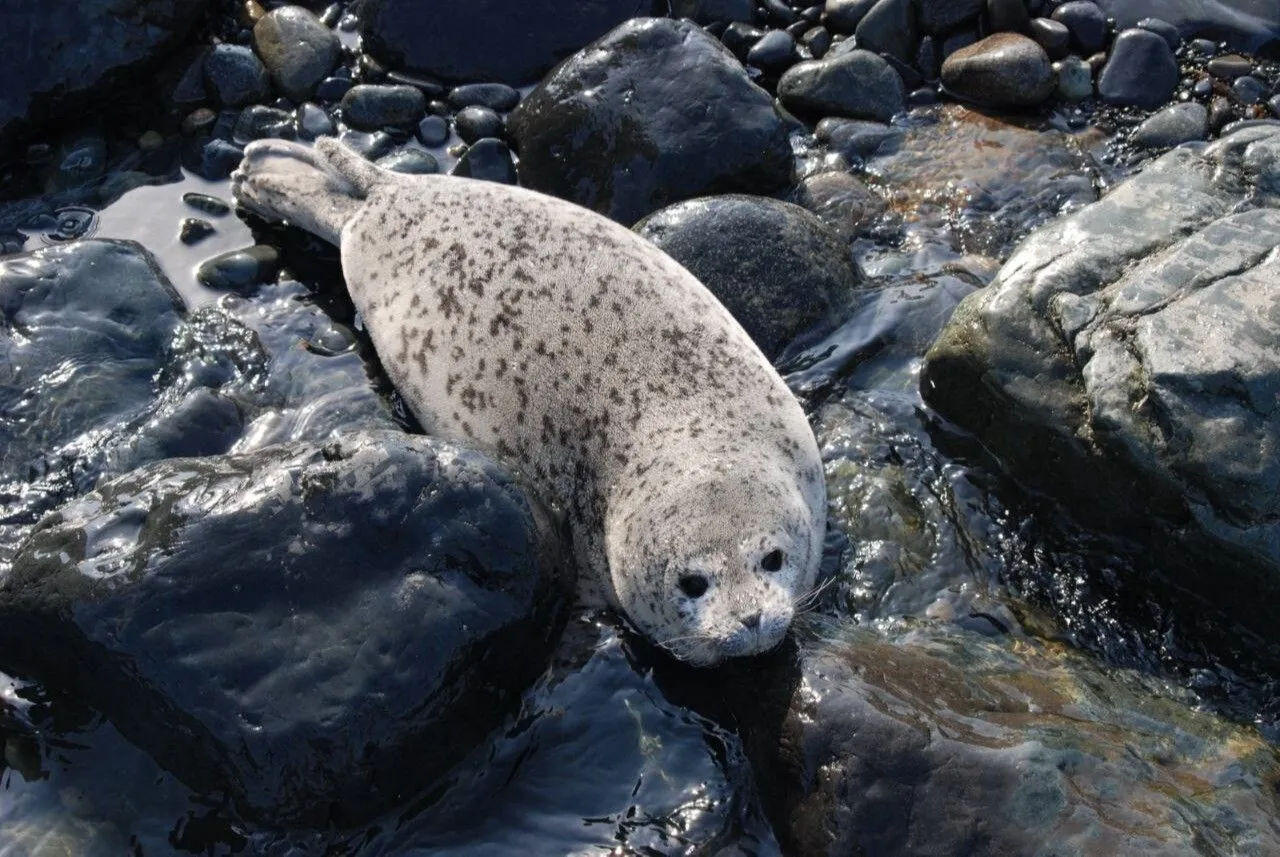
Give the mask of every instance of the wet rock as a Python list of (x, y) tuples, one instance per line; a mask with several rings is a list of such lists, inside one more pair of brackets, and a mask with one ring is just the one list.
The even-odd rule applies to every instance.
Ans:
[(1200, 103), (1190, 102), (1171, 105), (1151, 116), (1136, 129), (1132, 138), (1133, 144), (1150, 148), (1169, 148), (1194, 140), (1203, 140), (1207, 138), (1209, 122), (1208, 109)]
[(477, 83), (455, 87), (448, 92), (448, 103), (457, 109), (473, 106), (481, 106), (497, 111), (509, 111), (519, 103), (520, 93), (512, 87), (497, 83)]
[(437, 173), (441, 171), (439, 163), (435, 157), (429, 153), (416, 149), (404, 149), (381, 158), (377, 162), (379, 166), (394, 172), (423, 175)]
[(648, 0), (491, 0), (449, 4), (425, 4), (412, 0), (362, 0), (359, 9), (359, 25), (365, 48), (387, 66), (430, 74), (451, 82), (493, 81), (516, 85), (534, 82), (559, 61), (631, 17), (648, 14), (666, 14), (666, 3), (660, 9)]
[(800, 37), (800, 43), (812, 59), (820, 59), (824, 57), (832, 44), (832, 33), (824, 27), (819, 26), (808, 30)]
[(841, 171), (835, 171), (816, 174), (803, 180), (793, 194), (793, 201), (816, 215), (848, 240), (860, 234), (877, 219), (886, 207), (884, 200), (868, 188), (864, 182), (854, 175)]
[(948, 32), (976, 19), (986, 6), (986, 0), (917, 0), (917, 15), (920, 28), (926, 33), (937, 34)]
[(833, 118), (822, 119), (815, 128), (815, 138), (829, 147), (832, 151), (837, 152), (849, 163), (856, 165), (877, 152), (884, 146), (895, 146), (903, 137), (902, 130), (884, 123), (870, 121)]
[(799, 336), (822, 323), (830, 324), (861, 284), (861, 277), (841, 236), (819, 219), (796, 205), (768, 198), (743, 195), (729, 195), (685, 201), (656, 212), (635, 225), (635, 230), (683, 265), (718, 297), (768, 357), (776, 356)]
[(240, 113), (233, 130), (232, 141), (239, 145), (245, 145), (254, 140), (267, 138), (292, 139), (296, 136), (295, 113), (272, 107), (261, 105), (251, 105)]
[(302, 102), (312, 97), (317, 86), (337, 65), (341, 55), (341, 45), (337, 36), (306, 8), (291, 5), (277, 8), (269, 12), (255, 24), (253, 31), (254, 47), (264, 63), (277, 90), (294, 102)]
[(319, 100), (325, 102), (335, 102), (341, 100), (354, 84), (353, 80), (348, 77), (331, 76), (324, 79), (316, 86), (315, 97)]
[(1106, 48), (1108, 33), (1108, 25), (1106, 17), (1099, 6), (1091, 0), (1070, 0), (1055, 8), (1051, 19), (1065, 25), (1070, 33), (1072, 46), (1083, 56), (1087, 56)]
[(277, 446), (251, 454), (160, 462), (121, 477), (45, 519), (23, 547), (0, 587), (4, 663), (52, 687), (71, 689), (165, 768), (197, 792), (227, 795), (243, 815), (276, 824), (320, 826), (366, 820), (441, 776), (493, 728), (545, 666), (562, 597), (557, 547), (544, 522), (509, 478), (481, 456), (434, 440), (392, 432), (354, 434), (332, 443)]
[(765, 35), (747, 53), (747, 62), (766, 71), (779, 71), (791, 65), (795, 60), (795, 39), (788, 33), (781, 30), (774, 30)]
[(1229, 81), (1252, 72), (1254, 65), (1252, 60), (1238, 54), (1227, 54), (1214, 57), (1206, 64), (1206, 69), (1211, 75)]
[(307, 102), (300, 105), (296, 113), (296, 123), (298, 134), (301, 138), (311, 140), (326, 136), (333, 136), (336, 132), (336, 125), (328, 112), (314, 103)]
[(367, 132), (351, 129), (346, 129), (339, 135), (339, 139), (370, 160), (376, 160), (394, 151), (399, 144), (396, 139), (384, 131)]
[(430, 115), (421, 120), (417, 126), (416, 135), (418, 139), (424, 146), (433, 147), (442, 145), (449, 139), (450, 129), (448, 120), (441, 116)]
[(1238, 103), (1245, 105), (1257, 104), (1270, 94), (1270, 87), (1263, 81), (1251, 75), (1246, 75), (1236, 79), (1232, 84), (1231, 89), (1232, 94)]
[(4, 6), (4, 28), (0, 43), (6, 57), (4, 86), (0, 96), (0, 149), (15, 143), (18, 133), (50, 121), (76, 116), (108, 90), (115, 92), (146, 74), (170, 49), (180, 43), (210, 5), (209, 0), (179, 0), (163, 3), (121, 4), (112, 0), (77, 0), (61, 3), (14, 2)]
[(193, 245), (198, 243), (216, 232), (216, 228), (209, 221), (199, 218), (185, 218), (180, 225), (179, 240), (185, 245)]
[(1059, 96), (1069, 102), (1081, 101), (1093, 95), (1094, 91), (1091, 65), (1086, 61), (1074, 56), (1070, 56), (1052, 64), (1057, 81), (1057, 91)]
[(415, 87), (404, 85), (391, 85), (361, 84), (353, 87), (341, 101), (343, 118), (353, 127), (363, 130), (373, 130), (386, 126), (413, 126), (426, 114), (426, 96)]
[(753, 20), (755, 9), (755, 0), (673, 0), (671, 9), (674, 17), (687, 18), (703, 24), (711, 23), (746, 22)]
[(237, 167), (243, 158), (243, 148), (227, 141), (215, 138), (207, 142), (201, 149), (201, 160), (198, 166), (197, 171), (202, 177), (211, 181), (216, 181), (228, 178), (233, 170)]
[(823, 21), (833, 32), (845, 34), (853, 34), (857, 26), (878, 0), (826, 0), (823, 12)]
[(455, 128), (460, 138), (466, 143), (471, 144), (484, 137), (500, 138), (505, 136), (505, 124), (502, 118), (492, 109), (480, 106), (472, 106), (461, 109), (456, 115), (454, 121)]
[(250, 293), (258, 286), (272, 282), (279, 271), (280, 263), (278, 250), (270, 245), (255, 245), (249, 248), (226, 252), (204, 262), (197, 268), (196, 279), (201, 285), (220, 291), (230, 291), (240, 293)]
[(1144, 18), (1136, 22), (1137, 27), (1149, 30), (1162, 36), (1169, 45), (1170, 49), (1176, 51), (1181, 42), (1181, 36), (1177, 27), (1159, 18)]
[(626, 23), (561, 65), (528, 96), (508, 118), (508, 128), (520, 156), (519, 172), (522, 185), (574, 201), (628, 224), (663, 205), (694, 196), (749, 188), (762, 193), (789, 183), (792, 157), (785, 124), (766, 92), (750, 82), (741, 65), (724, 46), (691, 23), (663, 19), (640, 19)]
[(915, 9), (912, 0), (880, 0), (863, 16), (856, 29), (857, 45), (870, 52), (887, 54), (905, 63), (913, 59), (918, 38)]
[(732, 704), (784, 854), (870, 854), (951, 857), (960, 854), (1068, 854), (1079, 857), (1140, 853), (1168, 857), (1197, 857), (1205, 841), (1243, 842), (1260, 854), (1280, 848), (1273, 820), (1279, 807), (1272, 784), (1280, 774), (1280, 760), (1255, 732), (1192, 710), (1185, 700), (1170, 700), (1157, 682), (1103, 670), (1070, 653), (1042, 645), (1016, 646), (975, 633), (943, 633), (928, 627), (891, 636), (823, 628), (824, 636), (837, 638), (804, 651), (799, 669), (757, 667), (757, 675), (743, 681)]
[(745, 62), (747, 55), (753, 46), (766, 34), (766, 30), (743, 22), (733, 22), (726, 27), (720, 37), (721, 42), (728, 48), (741, 60)]
[(958, 97), (991, 107), (1012, 108), (1037, 106), (1053, 93), (1055, 82), (1049, 57), (1039, 45), (1027, 37), (1011, 33), (999, 33), (982, 40), (949, 56), (942, 65), (942, 81), (947, 90)]
[(837, 116), (886, 122), (905, 108), (905, 88), (899, 74), (881, 57), (867, 50), (854, 49), (838, 54), (832, 54), (823, 59), (799, 63), (783, 74), (778, 83), (778, 98), (786, 108), (802, 116)]
[(1030, 17), (1025, 3), (1021, 0), (987, 0), (986, 6), (987, 20), (992, 32), (1014, 32), (1025, 33), (1030, 23)]
[(106, 140), (102, 135), (94, 133), (72, 137), (60, 146), (58, 167), (48, 184), (47, 190), (54, 191), (78, 187), (91, 183), (102, 177), (107, 168), (108, 153)]
[(1280, 188), (1280, 136), (1273, 126), (1240, 130), (1202, 151), (1174, 148), (1097, 203), (1044, 228), (1022, 244), (989, 288), (963, 303), (929, 354), (920, 386), (927, 401), (954, 422), (974, 433), (1017, 478), (1051, 493), (1091, 526), (1125, 534), (1147, 547), (1173, 582), (1257, 633), (1274, 639), (1275, 623), (1266, 606), (1280, 593), (1280, 455), (1275, 392), (1279, 375), (1280, 264), (1273, 253), (1280, 220), (1275, 194)]
[(471, 145), (458, 161), (453, 170), (452, 175), (507, 184), (516, 184), (518, 180), (517, 171), (507, 144), (503, 141), (495, 138), (481, 138)]
[(1061, 22), (1046, 18), (1035, 18), (1029, 23), (1028, 34), (1034, 41), (1042, 47), (1050, 59), (1057, 60), (1063, 59), (1068, 55), (1070, 50), (1071, 34), (1067, 27)]
[(1176, 27), (1183, 38), (1206, 37), (1214, 42), (1224, 42), (1232, 49), (1270, 58), (1280, 58), (1280, 7), (1271, 0), (1168, 0), (1155, 6), (1145, 0), (1097, 0), (1107, 15), (1115, 19), (1118, 30), (1131, 27), (1154, 12), (1162, 19)]
[(270, 79), (266, 69), (259, 58), (246, 45), (222, 44), (214, 47), (205, 59), (204, 68), (205, 82), (218, 104), (224, 107), (242, 107), (252, 103), (268, 100), (271, 95)]
[(1133, 28), (1121, 32), (1116, 38), (1110, 55), (1098, 79), (1098, 92), (1103, 101), (1112, 104), (1154, 109), (1168, 103), (1176, 88), (1179, 77), (1177, 61), (1167, 43), (1160, 35), (1145, 29)]

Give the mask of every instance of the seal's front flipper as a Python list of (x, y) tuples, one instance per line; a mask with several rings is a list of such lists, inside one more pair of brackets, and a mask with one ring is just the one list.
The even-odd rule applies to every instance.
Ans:
[(321, 140), (313, 147), (281, 140), (261, 140), (248, 144), (242, 163), (232, 175), (232, 193), (244, 207), (270, 220), (284, 220), (337, 245), (343, 227), (359, 208), (372, 186), (380, 180), (380, 170), (351, 149), (334, 140)]

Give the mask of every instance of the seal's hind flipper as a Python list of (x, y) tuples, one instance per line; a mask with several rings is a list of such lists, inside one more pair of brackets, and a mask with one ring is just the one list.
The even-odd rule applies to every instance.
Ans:
[(255, 141), (246, 147), (244, 159), (232, 176), (232, 193), (244, 207), (270, 220), (284, 220), (337, 245), (344, 225), (356, 212), (372, 187), (381, 179), (381, 171), (357, 153), (335, 140), (325, 139), (312, 147), (280, 140)]

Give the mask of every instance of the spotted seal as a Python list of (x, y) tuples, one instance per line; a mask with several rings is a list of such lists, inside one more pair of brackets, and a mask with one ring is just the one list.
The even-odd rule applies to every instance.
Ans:
[(407, 175), (383, 171), (334, 139), (307, 146), (281, 141), (252, 142), (233, 178), (233, 193), (243, 206), (270, 219), (285, 220), (339, 246), (346, 283), (390, 379), (427, 430), (488, 450), (520, 473), (537, 493), (568, 517), (584, 601), (612, 605), (646, 636), (679, 658), (701, 666), (769, 650), (783, 638), (798, 603), (813, 587), (822, 549), (826, 500), (819, 452), (803, 411), (768, 361), (716, 298), (678, 263), (621, 225), (574, 204), (525, 189), (456, 177)]

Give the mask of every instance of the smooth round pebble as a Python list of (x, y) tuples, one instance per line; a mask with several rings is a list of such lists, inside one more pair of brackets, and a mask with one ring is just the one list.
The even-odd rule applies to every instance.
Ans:
[(1136, 24), (1137, 27), (1159, 34), (1166, 40), (1172, 50), (1176, 50), (1181, 42), (1181, 35), (1177, 27), (1170, 23), (1161, 19), (1153, 17), (1140, 19)]
[(800, 45), (807, 50), (812, 59), (822, 59), (832, 46), (832, 34), (826, 27), (818, 26), (807, 31), (799, 40)]
[(462, 109), (455, 115), (454, 122), (457, 133), (464, 142), (472, 144), (483, 138), (500, 138), (505, 136), (505, 124), (501, 116), (490, 108), (479, 106), (471, 106)]
[(1226, 80), (1231, 80), (1252, 73), (1253, 69), (1253, 60), (1238, 54), (1228, 54), (1212, 58), (1208, 63), (1206, 67), (1209, 73), (1216, 77)]
[(416, 174), (423, 175), (440, 173), (440, 166), (438, 160), (431, 154), (420, 149), (406, 148), (383, 157), (377, 161), (377, 165), (390, 171), (408, 174)]
[(942, 66), (942, 83), (951, 94), (966, 100), (993, 107), (1013, 108), (1038, 106), (1054, 92), (1055, 78), (1049, 57), (1040, 45), (1025, 36), (1011, 33), (997, 33), (949, 56)]
[(845, 34), (853, 34), (863, 18), (876, 4), (877, 0), (827, 0), (824, 7), (823, 20), (825, 25), (835, 32)]
[(910, 62), (918, 39), (917, 20), (914, 0), (879, 0), (860, 22), (856, 30), (856, 37), (859, 47), (883, 55), (891, 56), (903, 62)]
[(857, 48), (819, 60), (802, 62), (790, 68), (782, 75), (777, 88), (779, 101), (789, 110), (803, 115), (839, 116), (887, 121), (905, 108), (905, 88), (901, 77), (885, 59), (869, 51)]
[(312, 140), (324, 136), (332, 136), (336, 131), (336, 125), (332, 118), (321, 106), (311, 102), (307, 102), (300, 105), (296, 112), (296, 121), (299, 137), (305, 140)]
[(346, 77), (332, 76), (324, 79), (320, 82), (315, 91), (315, 97), (322, 101), (340, 101), (354, 85), (353, 79)]
[(265, 66), (249, 47), (235, 44), (220, 44), (213, 47), (205, 59), (203, 71), (206, 84), (219, 105), (225, 107), (241, 107), (256, 102), (265, 101), (271, 97), (271, 82)]
[(741, 60), (745, 61), (750, 49), (766, 34), (765, 30), (745, 22), (733, 22), (726, 27), (719, 37), (721, 42)]
[(201, 264), (196, 273), (197, 281), (205, 286), (216, 290), (243, 293), (251, 291), (254, 287), (274, 281), (280, 267), (278, 250), (268, 245), (255, 245), (246, 249), (227, 252), (214, 257)]
[(243, 149), (223, 139), (215, 138), (205, 143), (201, 151), (201, 163), (198, 171), (202, 177), (212, 181), (217, 181), (229, 177), (231, 173), (239, 164), (243, 156)]
[(347, 123), (360, 130), (372, 130), (387, 126), (413, 126), (426, 114), (426, 96), (417, 88), (406, 85), (391, 85), (361, 84), (353, 87), (343, 98), (341, 103), (343, 116)]
[(452, 175), (507, 184), (516, 184), (517, 180), (516, 168), (507, 145), (504, 141), (491, 137), (478, 140), (465, 151), (452, 171)]
[(1069, 54), (1071, 41), (1071, 33), (1064, 23), (1047, 18), (1035, 18), (1028, 24), (1028, 34), (1046, 53), (1050, 59), (1055, 60), (1063, 59)]
[(228, 203), (221, 199), (210, 195), (197, 192), (188, 192), (183, 195), (182, 200), (184, 204), (205, 214), (215, 217), (223, 217), (231, 213), (232, 209)]
[(253, 44), (269, 73), (272, 82), (277, 90), (295, 102), (300, 102), (312, 97), (318, 84), (333, 70), (341, 56), (341, 45), (337, 36), (307, 9), (293, 4), (271, 10), (255, 24), (253, 30)]
[(418, 123), (416, 134), (417, 138), (424, 146), (435, 147), (442, 145), (449, 139), (450, 129), (448, 120), (442, 116), (434, 115), (429, 115)]
[(481, 106), (502, 112), (514, 109), (520, 101), (520, 93), (511, 86), (499, 83), (475, 83), (454, 87), (448, 94), (448, 103), (457, 109), (473, 106)]
[(1105, 49), (1108, 33), (1108, 22), (1105, 14), (1099, 6), (1090, 0), (1071, 0), (1055, 8), (1050, 18), (1065, 25), (1070, 33), (1072, 44), (1083, 56)]
[(1053, 67), (1057, 78), (1057, 91), (1060, 97), (1069, 102), (1078, 102), (1093, 95), (1093, 83), (1092, 68), (1088, 62), (1076, 56), (1069, 56), (1055, 63)]
[(214, 233), (216, 229), (209, 221), (199, 218), (185, 218), (181, 223), (180, 227), (179, 240), (184, 244), (189, 246), (198, 243)]
[(747, 52), (747, 63), (767, 71), (779, 71), (794, 63), (796, 44), (794, 38), (788, 33), (782, 30), (772, 30), (762, 38)]
[(396, 139), (384, 131), (366, 132), (354, 129), (347, 129), (339, 134), (339, 139), (369, 160), (376, 160), (394, 151), (399, 145)]
[(1241, 104), (1250, 105), (1259, 103), (1270, 94), (1270, 90), (1265, 82), (1251, 75), (1244, 75), (1236, 79), (1231, 86), (1232, 94)]
[(1209, 124), (1209, 110), (1197, 101), (1171, 105), (1155, 113), (1138, 126), (1132, 137), (1132, 142), (1136, 145), (1148, 148), (1170, 148), (1190, 141), (1207, 139)]
[(262, 105), (251, 105), (242, 111), (233, 129), (233, 140), (238, 144), (243, 145), (254, 140), (268, 138), (293, 139), (296, 135), (293, 112)]
[(1101, 98), (1109, 104), (1155, 109), (1167, 103), (1173, 95), (1179, 81), (1179, 70), (1175, 56), (1163, 37), (1146, 29), (1132, 28), (1121, 32), (1115, 41), (1110, 55), (1099, 76), (1098, 91)]

